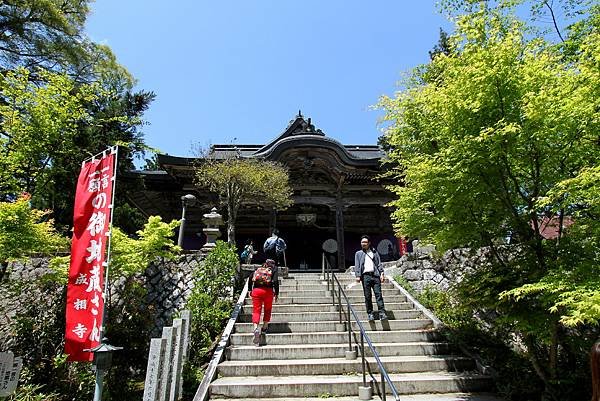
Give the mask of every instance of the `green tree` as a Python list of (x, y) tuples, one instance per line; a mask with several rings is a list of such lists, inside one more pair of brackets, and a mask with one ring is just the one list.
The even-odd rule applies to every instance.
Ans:
[(42, 1), (24, 0), (3, 1), (0, 7), (0, 44), (1, 58), (5, 67), (24, 66), (38, 66), (43, 63), (53, 62), (59, 64), (74, 61), (68, 59), (75, 57), (81, 53), (81, 42), (84, 25), (89, 9), (89, 1), (73, 0), (56, 0)]
[[(142, 115), (154, 98), (154, 93), (143, 91), (133, 92), (134, 79), (125, 68), (120, 65), (109, 47), (92, 42), (84, 33), (84, 26), (90, 10), (90, 0), (11, 1), (0, 2), (0, 68), (5, 79), (14, 81), (16, 74), (21, 81), (21, 90), (29, 92), (28, 101), (37, 103), (37, 116), (33, 118), (29, 115), (31, 108), (21, 104), (23, 116), (22, 125), (29, 130), (29, 134), (42, 139), (39, 143), (41, 149), (48, 144), (39, 129), (51, 128), (49, 132), (62, 134), (63, 143), (71, 143), (71, 151), (52, 142), (45, 152), (53, 155), (46, 159), (48, 165), (39, 190), (32, 191), (32, 201), (37, 208), (52, 208), (58, 227), (66, 230), (71, 223), (75, 187), (74, 182), (81, 160), (116, 144), (120, 145), (119, 173), (133, 169), (133, 159), (140, 156), (146, 148), (140, 127), (144, 125)], [(117, 189), (118, 206), (124, 204), (127, 191), (140, 189), (141, 184)], [(14, 100), (3, 85), (0, 104), (13, 109)], [(44, 98), (42, 92), (49, 88), (57, 89), (62, 92), (53, 98)], [(79, 119), (63, 114), (76, 111), (67, 107), (74, 105), (82, 114)], [(0, 177), (0, 197), (6, 196), (4, 177)], [(42, 161), (33, 158), (26, 170), (35, 169)], [(27, 177), (36, 186), (38, 179), (17, 170), (18, 175)], [(0, 142), (4, 141), (7, 131), (0, 134)], [(61, 100), (66, 103), (61, 110)], [(129, 231), (135, 232), (138, 225)], [(45, 115), (46, 121), (39, 119)]]
[(233, 157), (219, 160), (209, 158), (202, 159), (196, 169), (196, 181), (198, 185), (218, 194), (222, 202), (227, 208), (228, 224), (227, 228), (228, 240), (229, 244), (235, 244), (235, 229), (238, 210), (242, 204), (257, 204), (261, 206), (279, 209), (286, 209), (292, 202), (291, 197), (292, 191), (289, 185), (289, 176), (287, 170), (280, 164), (264, 160), (249, 158), (237, 158)]
[[(0, 284), (0, 290), (10, 302), (0, 304), (0, 316), (8, 318), (6, 326), (0, 332), (0, 347), (10, 349), (25, 358), (25, 370), (15, 399), (30, 393), (39, 399), (63, 401), (88, 398), (93, 390), (93, 376), (88, 363), (67, 363), (63, 353), (64, 343), (66, 292), (69, 264), (69, 257), (53, 257), (50, 266), (55, 273), (38, 280), (11, 281)], [(137, 235), (139, 239), (128, 238), (117, 226), (112, 228), (111, 256), (109, 279), (111, 284), (118, 283), (118, 293), (112, 292), (115, 297), (108, 297), (106, 302), (107, 330), (106, 334), (113, 344), (125, 347), (114, 355), (113, 365), (108, 375), (105, 397), (109, 400), (119, 400), (141, 397), (139, 383), (144, 380), (150, 336), (155, 324), (155, 309), (146, 301), (147, 291), (140, 276), (150, 263), (158, 259), (171, 260), (175, 259), (180, 249), (173, 242), (173, 233), (179, 222), (164, 223), (159, 216), (151, 216)], [(17, 313), (10, 308), (16, 304)]]
[[(31, 193), (35, 207), (52, 209), (59, 225), (70, 225), (72, 220), (72, 210), (75, 192), (75, 179), (78, 175), (82, 160), (99, 152), (114, 144), (120, 145), (119, 174), (132, 168), (134, 156), (142, 153), (146, 147), (139, 127), (143, 125), (142, 115), (154, 97), (151, 92), (129, 93), (116, 93), (107, 89), (100, 83), (78, 84), (66, 75), (39, 70), (36, 83), (30, 79), (31, 74), (28, 70), (22, 68), (5, 73), (0, 79), (0, 133), (0, 198), (10, 198), (21, 192)], [(124, 198), (124, 189), (119, 187), (117, 195), (120, 199)]]
[(78, 124), (89, 123), (90, 115), (84, 107), (84, 101), (90, 101), (96, 97), (92, 86), (80, 87), (76, 94), (74, 82), (64, 75), (51, 73), (39, 70), (41, 77), (46, 84), (38, 87), (29, 80), (30, 73), (23, 68), (13, 72), (9, 72), (0, 78), (0, 95), (6, 103), (0, 105), (0, 151), (3, 156), (0, 160), (0, 193), (7, 195), (22, 192), (30, 193), (33, 197), (37, 196), (37, 192), (51, 184), (51, 172), (53, 168), (60, 168), (60, 164), (55, 162), (57, 157), (71, 157), (76, 148), (74, 140)]
[(216, 246), (207, 256), (194, 271), (194, 287), (185, 307), (191, 311), (190, 354), (189, 360), (186, 364), (184, 374), (184, 391), (192, 398), (196, 391), (203, 374), (202, 367), (210, 358), (227, 321), (230, 316), (233, 304), (233, 287), (235, 283), (236, 270), (239, 266), (239, 259), (234, 245), (221, 241), (217, 241)]
[[(66, 73), (77, 82), (108, 81), (120, 85), (132, 85), (133, 79), (126, 69), (118, 64), (114, 55), (108, 46), (97, 44), (89, 40), (84, 33), (84, 26), (90, 11), (91, 0), (48, 0), (44, 1), (28, 0), (10, 0), (0, 2), (0, 66), (7, 70), (24, 67), (35, 73), (39, 69), (57, 72)], [(38, 79), (35, 74), (30, 79)]]
[[(597, 252), (579, 253), (580, 262), (572, 264), (575, 243), (598, 244), (598, 232), (586, 227), (590, 221), (572, 213), (581, 206), (590, 214), (594, 204), (569, 201), (569, 185), (580, 185), (583, 174), (592, 181), (590, 173), (600, 162), (598, 138), (600, 101), (599, 50), (598, 7), (591, 8), (583, 26), (575, 24), (577, 41), (565, 40), (571, 50), (567, 57), (564, 44), (557, 45), (548, 42), (510, 14), (512, 2), (504, 1), (496, 8), (489, 2), (458, 1), (469, 6), (469, 12), (456, 17), (455, 54), (438, 53), (427, 65), (416, 68), (406, 83), (406, 88), (393, 98), (383, 97), (380, 102), (389, 124), (383, 141), (390, 147), (389, 158), (400, 167), (391, 172), (402, 184), (390, 187), (399, 197), (392, 204), (394, 221), (399, 232), (435, 242), (441, 249), (464, 246), (490, 246), (496, 257), (496, 264), (483, 267), (462, 282), (462, 300), (473, 308), (498, 310), (524, 344), (527, 357), (546, 386), (545, 397), (562, 397), (556, 386), (566, 377), (560, 371), (561, 352), (568, 353), (563, 337), (564, 324), (597, 323), (600, 318), (598, 299), (599, 278)], [(571, 231), (559, 230), (557, 240), (546, 240), (542, 234), (542, 217), (558, 219), (561, 224), (567, 214), (576, 217)], [(509, 236), (518, 243), (519, 254), (508, 257), (497, 244)], [(565, 285), (569, 277), (583, 275), (572, 285)], [(592, 311), (580, 316), (582, 308), (591, 306)]]
[(26, 257), (34, 253), (54, 253), (68, 250), (68, 240), (57, 233), (53, 226), (53, 221), (47, 217), (50, 212), (37, 210), (30, 207), (28, 195), (23, 195), (13, 202), (0, 202), (0, 265), (4, 267), (7, 260)]

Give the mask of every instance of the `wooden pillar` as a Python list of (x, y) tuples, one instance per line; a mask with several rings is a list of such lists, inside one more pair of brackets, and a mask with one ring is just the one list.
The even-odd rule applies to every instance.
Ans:
[(269, 229), (268, 236), (270, 236), (274, 228), (276, 228), (276, 221), (277, 213), (276, 209), (272, 209), (270, 210), (269, 221)]
[(342, 195), (342, 189), (344, 178), (344, 176), (341, 176), (338, 182), (338, 186), (336, 196), (336, 202), (335, 207), (336, 219), (335, 217), (336, 225), (336, 231), (338, 251), (337, 260), (338, 258), (337, 269), (343, 271), (346, 269), (345, 262), (345, 254), (344, 231), (344, 226), (343, 209), (344, 207)]

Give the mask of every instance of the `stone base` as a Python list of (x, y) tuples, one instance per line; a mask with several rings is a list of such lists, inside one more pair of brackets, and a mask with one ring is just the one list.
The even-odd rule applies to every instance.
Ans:
[(356, 360), (357, 358), (357, 351), (355, 350), (351, 350), (353, 351), (345, 351), (345, 359), (350, 360)]
[(370, 400), (372, 399), (373, 391), (371, 387), (367, 387), (359, 386), (358, 390), (358, 395), (360, 400)]
[(201, 249), (200, 251), (205, 254), (209, 253), (211, 251), (216, 247), (216, 243), (206, 243)]

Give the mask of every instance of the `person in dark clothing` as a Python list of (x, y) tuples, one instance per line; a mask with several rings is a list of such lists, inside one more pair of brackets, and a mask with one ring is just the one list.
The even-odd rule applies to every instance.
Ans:
[[(253, 309), (252, 318), (254, 338), (253, 341), (258, 347), (260, 344), (260, 336), (266, 334), (271, 317), (272, 307), (273, 301), (277, 300), (279, 293), (279, 289), (278, 268), (273, 259), (267, 259), (263, 265), (257, 267), (249, 278), (249, 284), (248, 291), (251, 293)], [(264, 306), (263, 322), (261, 330), (259, 328), (261, 315)]]
[(371, 247), (370, 238), (366, 235), (361, 236), (361, 249), (355, 253), (355, 259), (354, 270), (357, 283), (362, 281), (363, 287), (367, 314), (369, 322), (374, 320), (372, 297), (372, 292), (374, 293), (378, 307), (379, 318), (382, 320), (387, 320), (381, 288), (381, 283), (385, 281), (385, 273), (381, 263), (381, 259), (377, 251)]
[(283, 238), (279, 237), (279, 232), (276, 227), (272, 232), (272, 236), (268, 238), (265, 242), (263, 246), (263, 250), (267, 258), (275, 261), (278, 266), (285, 266), (285, 251), (287, 246)]
[(414, 251), (413, 246), (413, 239), (412, 239), (407, 236), (405, 237), (406, 245), (406, 251), (408, 255), (412, 255), (413, 251)]

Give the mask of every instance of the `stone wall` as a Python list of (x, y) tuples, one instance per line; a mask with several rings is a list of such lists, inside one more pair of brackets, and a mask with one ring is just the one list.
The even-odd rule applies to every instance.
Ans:
[(421, 246), (417, 244), (414, 248), (414, 252), (410, 255), (403, 255), (398, 261), (384, 262), (385, 269), (388, 276), (402, 275), (418, 293), (426, 287), (432, 287), (442, 290), (447, 290), (452, 283), (459, 282), (464, 274), (473, 270), (478, 267), (490, 264), (493, 259), (490, 248), (481, 248), (475, 251), (467, 248), (452, 249), (440, 256), (436, 254), (434, 246)]
[[(194, 253), (180, 255), (175, 261), (170, 261), (158, 259), (154, 262), (142, 273), (135, 276), (135, 280), (140, 280), (148, 290), (145, 302), (152, 306), (152, 310), (156, 311), (154, 335), (160, 335), (162, 327), (171, 325), (174, 314), (183, 308), (193, 288), (193, 273), (204, 258), (204, 254)], [(52, 272), (48, 266), (50, 258), (31, 258), (26, 260), (10, 262), (0, 285), (0, 306), (5, 306), (4, 310), (9, 310), (11, 315), (18, 313), (18, 304), (22, 299), (17, 300), (9, 298), (2, 290), (1, 286), (10, 286), (11, 282), (36, 280)], [(111, 302), (119, 306), (119, 295), (124, 283), (124, 278), (111, 281)], [(31, 296), (35, 299), (35, 294), (22, 294), (23, 297)], [(0, 316), (0, 326), (3, 320)]]

